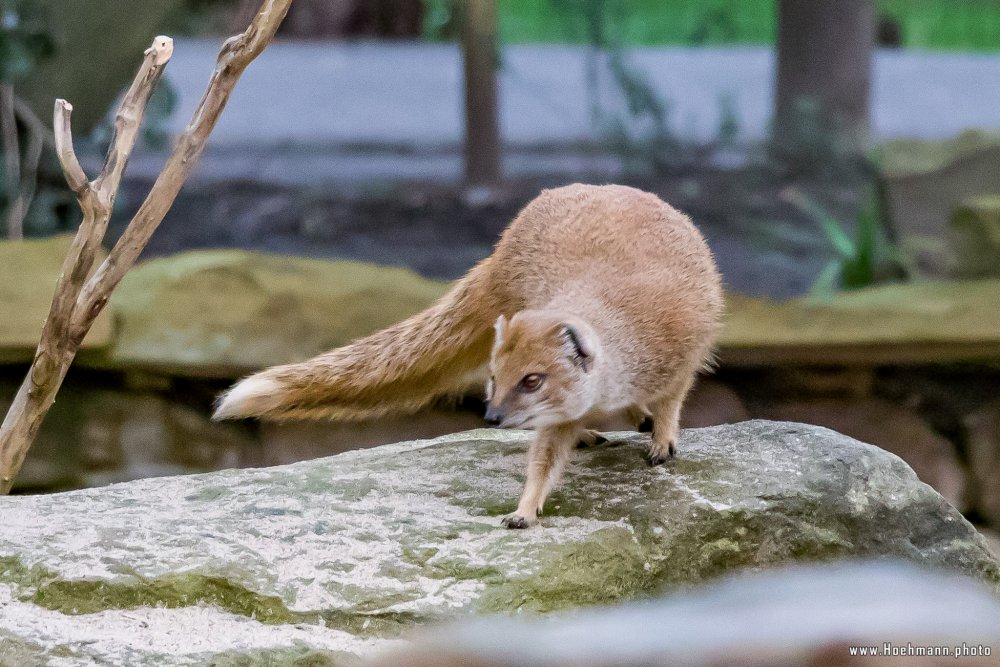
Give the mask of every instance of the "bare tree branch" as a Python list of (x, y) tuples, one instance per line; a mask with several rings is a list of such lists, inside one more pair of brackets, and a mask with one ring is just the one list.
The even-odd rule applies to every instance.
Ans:
[(145, 58), (116, 115), (115, 134), (101, 175), (89, 183), (73, 152), (70, 119), (71, 105), (56, 103), (54, 123), (57, 149), (69, 186), (77, 192), (84, 218), (68, 253), (32, 367), (0, 428), (0, 493), (7, 493), (84, 337), (110, 297), (112, 291), (130, 269), (170, 207), (181, 187), (193, 170), (209, 136), (243, 70), (268, 45), (293, 0), (266, 0), (244, 33), (225, 42), (205, 94), (186, 130), (182, 133), (164, 167), (141, 206), (106, 259), (88, 280), (99, 245), (104, 235), (124, 169), (132, 149), (149, 97), (173, 51), (171, 39), (159, 36), (145, 53)]
[(4, 156), (5, 186), (8, 198), (7, 216), (7, 225), (8, 239), (17, 240), (23, 238), (23, 215), (19, 215), (16, 204), (21, 181), (20, 164), (20, 152), (17, 123), (14, 105), (15, 94), (11, 83), (0, 83), (0, 132), (2, 132), (2, 145)]
[(54, 139), (57, 156), (68, 184), (73, 191), (79, 194), (90, 184), (78, 160), (73, 145), (71, 126), (72, 105), (65, 100), (57, 99), (55, 103), (53, 126), (54, 130)]
[(267, 0), (245, 32), (226, 41), (221, 50), (207, 89), (186, 129), (179, 137), (174, 150), (143, 203), (109, 255), (90, 281), (81, 296), (81, 308), (77, 310), (75, 324), (88, 326), (96, 315), (87, 319), (89, 311), (100, 307), (102, 296), (113, 290), (136, 260), (170, 207), (181, 187), (195, 167), (207, 140), (231, 94), (233, 87), (247, 65), (263, 51), (286, 13), (292, 0)]
[(97, 191), (112, 198), (116, 196), (128, 158), (134, 146), (149, 98), (162, 76), (163, 71), (173, 52), (173, 42), (171, 38), (158, 35), (144, 54), (144, 60), (130, 87), (125, 94), (116, 114), (114, 133), (102, 173), (95, 179), (94, 186)]

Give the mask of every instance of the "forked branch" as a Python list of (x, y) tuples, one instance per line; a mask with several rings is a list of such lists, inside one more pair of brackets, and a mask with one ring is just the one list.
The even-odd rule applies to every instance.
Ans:
[(141, 65), (116, 114), (114, 137), (101, 175), (89, 182), (73, 150), (71, 123), (72, 106), (64, 100), (57, 100), (54, 113), (54, 134), (57, 153), (68, 185), (76, 192), (84, 218), (67, 253), (35, 358), (0, 428), (0, 494), (8, 493), (43, 420), (87, 332), (164, 217), (194, 167), (243, 70), (270, 42), (293, 0), (265, 0), (245, 32), (228, 40), (222, 47), (210, 83), (190, 123), (179, 138), (164, 167), (141, 206), (103, 263), (93, 272), (98, 249), (105, 234), (124, 170), (134, 145), (148, 101), (173, 51), (172, 39), (158, 36), (146, 51)]

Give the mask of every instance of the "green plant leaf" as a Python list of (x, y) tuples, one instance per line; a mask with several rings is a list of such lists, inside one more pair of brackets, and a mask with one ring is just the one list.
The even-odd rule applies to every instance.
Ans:
[(855, 257), (857, 253), (855, 243), (842, 228), (838, 220), (815, 200), (799, 190), (791, 189), (783, 193), (782, 198), (792, 204), (820, 226), (830, 244), (840, 257), (845, 260), (849, 260)]
[(821, 302), (829, 302), (840, 286), (841, 278), (841, 266), (839, 260), (832, 260), (822, 270), (810, 289), (810, 296), (814, 299)]

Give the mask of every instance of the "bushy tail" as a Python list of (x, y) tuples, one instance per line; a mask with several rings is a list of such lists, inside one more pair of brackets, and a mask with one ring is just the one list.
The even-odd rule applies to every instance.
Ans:
[(476, 381), (475, 372), (487, 363), (492, 342), (493, 298), (482, 279), (487, 267), (485, 263), (479, 265), (430, 308), (389, 328), (303, 362), (273, 367), (242, 380), (221, 397), (214, 415), (215, 419), (258, 417), (273, 419), (323, 418), (348, 420), (414, 412), (440, 396), (466, 388)]

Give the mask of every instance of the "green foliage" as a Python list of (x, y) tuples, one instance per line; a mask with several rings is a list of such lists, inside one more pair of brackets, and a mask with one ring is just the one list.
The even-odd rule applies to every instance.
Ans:
[[(11, 85), (16, 98), (27, 95), (45, 70), (61, 66), (66, 54), (60, 51), (60, 46), (67, 48), (66, 35), (55, 28), (54, 13), (60, 10), (59, 5), (42, 3), (37, 0), (0, 0), (0, 82)], [(78, 211), (74, 204), (74, 195), (66, 188), (63, 176), (49, 139), (46, 143), (37, 166), (36, 187), (23, 221), (26, 236), (45, 236), (70, 229), (78, 220)], [(158, 148), (166, 144), (168, 137), (164, 123), (177, 104), (177, 93), (164, 80), (154, 93), (148, 106), (140, 138), (147, 145)], [(32, 134), (37, 123), (25, 123), (23, 114), (30, 114), (31, 104), (19, 104), (18, 119), (18, 147), (20, 151), (21, 177), (26, 183), (31, 181), (34, 170), (24, 166), (34, 162), (27, 147), (37, 136)], [(77, 143), (79, 149), (88, 144), (91, 149), (105, 150), (111, 138), (112, 128), (110, 121), (105, 121), (88, 134), (78, 130)], [(4, 162), (0, 159), (0, 215), (4, 215), (17, 193), (7, 192), (8, 184), (2, 173)], [(189, 0), (192, 6), (198, 7), (222, 0)], [(79, 119), (75, 113), (74, 126)]]
[(587, 5), (604, 4), (608, 12), (620, 16), (616, 29), (625, 44), (631, 45), (753, 43), (770, 44), (774, 38), (774, 0), (711, 0), (690, 0), (667, 2), (659, 0), (532, 0), (500, 0), (500, 32), (504, 41), (514, 43), (547, 42), (588, 43), (591, 36), (574, 21), (567, 21), (566, 9), (582, 14), (591, 10)]
[(772, 152), (788, 168), (794, 173), (826, 176), (835, 178), (853, 170), (857, 165), (850, 145), (843, 133), (817, 98), (810, 96), (800, 96), (793, 101), (780, 133), (775, 133), (781, 138), (772, 145)]
[(801, 190), (790, 188), (782, 194), (782, 198), (797, 208), (818, 226), (836, 257), (827, 264), (813, 285), (812, 294), (819, 296), (828, 296), (838, 289), (856, 289), (876, 284), (887, 272), (885, 267), (898, 265), (898, 254), (888, 241), (877, 188), (872, 188), (863, 201), (857, 213), (853, 238), (844, 228), (835, 215)]
[(8, 0), (0, 2), (0, 80), (6, 83), (12, 83), (27, 76), (40, 61), (52, 55), (55, 48), (53, 41), (45, 26), (45, 12), (30, 2), (12, 2)]
[(422, 32), (424, 38), (435, 41), (451, 39), (457, 37), (457, 14), (455, 0), (424, 0), (424, 14)]
[[(604, 0), (623, 15), (617, 29), (625, 45), (664, 45), (773, 44), (776, 37), (776, 0)], [(877, 0), (878, 16), (890, 17), (899, 24), (904, 47), (955, 50), (975, 50), (994, 51), (1000, 49), (1000, 3), (994, 0)], [(588, 43), (591, 37), (574, 22), (566, 20), (562, 5), (574, 7), (577, 12), (587, 12), (587, 5), (595, 1), (499, 0), (501, 38), (508, 43), (556, 42), (561, 43)], [(428, 0), (428, 15), (436, 13), (452, 0)], [(438, 39), (447, 35), (425, 29), (425, 36)], [(424, 26), (440, 25), (438, 19)]]
[(958, 2), (951, 0), (879, 0), (877, 4), (879, 15), (893, 18), (900, 25), (904, 47), (923, 49), (994, 51), (1000, 49), (1000, 4), (995, 0), (962, 0)]
[[(592, 68), (589, 82), (593, 121), (605, 138), (623, 157), (627, 171), (634, 174), (675, 169), (691, 160), (691, 149), (672, 132), (668, 122), (670, 111), (669, 102), (658, 95), (647, 74), (631, 62), (623, 45), (619, 27), (628, 22), (632, 5), (615, 0), (547, 0), (549, 4), (564, 18), (565, 24), (578, 34), (585, 35), (588, 43), (595, 48), (595, 56), (588, 65)], [(607, 110), (601, 103), (597, 73), (603, 62), (625, 105), (625, 113)]]
[(225, 19), (227, 11), (231, 9), (234, 4), (233, 0), (185, 0), (184, 4), (168, 13), (161, 28), (161, 33), (173, 36), (212, 35), (227, 31), (227, 27)]
[[(47, 30), (46, 11), (35, 2), (0, 0), (0, 82), (16, 92), (16, 85), (27, 78), (40, 63), (55, 53), (55, 41)], [(20, 223), (15, 223), (17, 229), (24, 227), (33, 232), (40, 228), (47, 231), (58, 231), (61, 214), (65, 213), (67, 197), (49, 188), (42, 187), (37, 190)], [(38, 154), (28, 157), (33, 151), (27, 148), (26, 133), (34, 132), (13, 107), (5, 110), (18, 124), (18, 161), (21, 165), (21, 172), (16, 178), (34, 180), (34, 161)], [(0, 209), (5, 215), (17, 196), (17, 192), (8, 192), (9, 183), (4, 169), (6, 162), (0, 160)], [(58, 171), (54, 155), (43, 151), (39, 159), (38, 169), (42, 172), (54, 167)], [(25, 162), (31, 163), (32, 176), (25, 176)], [(34, 141), (42, 141), (36, 136)]]

